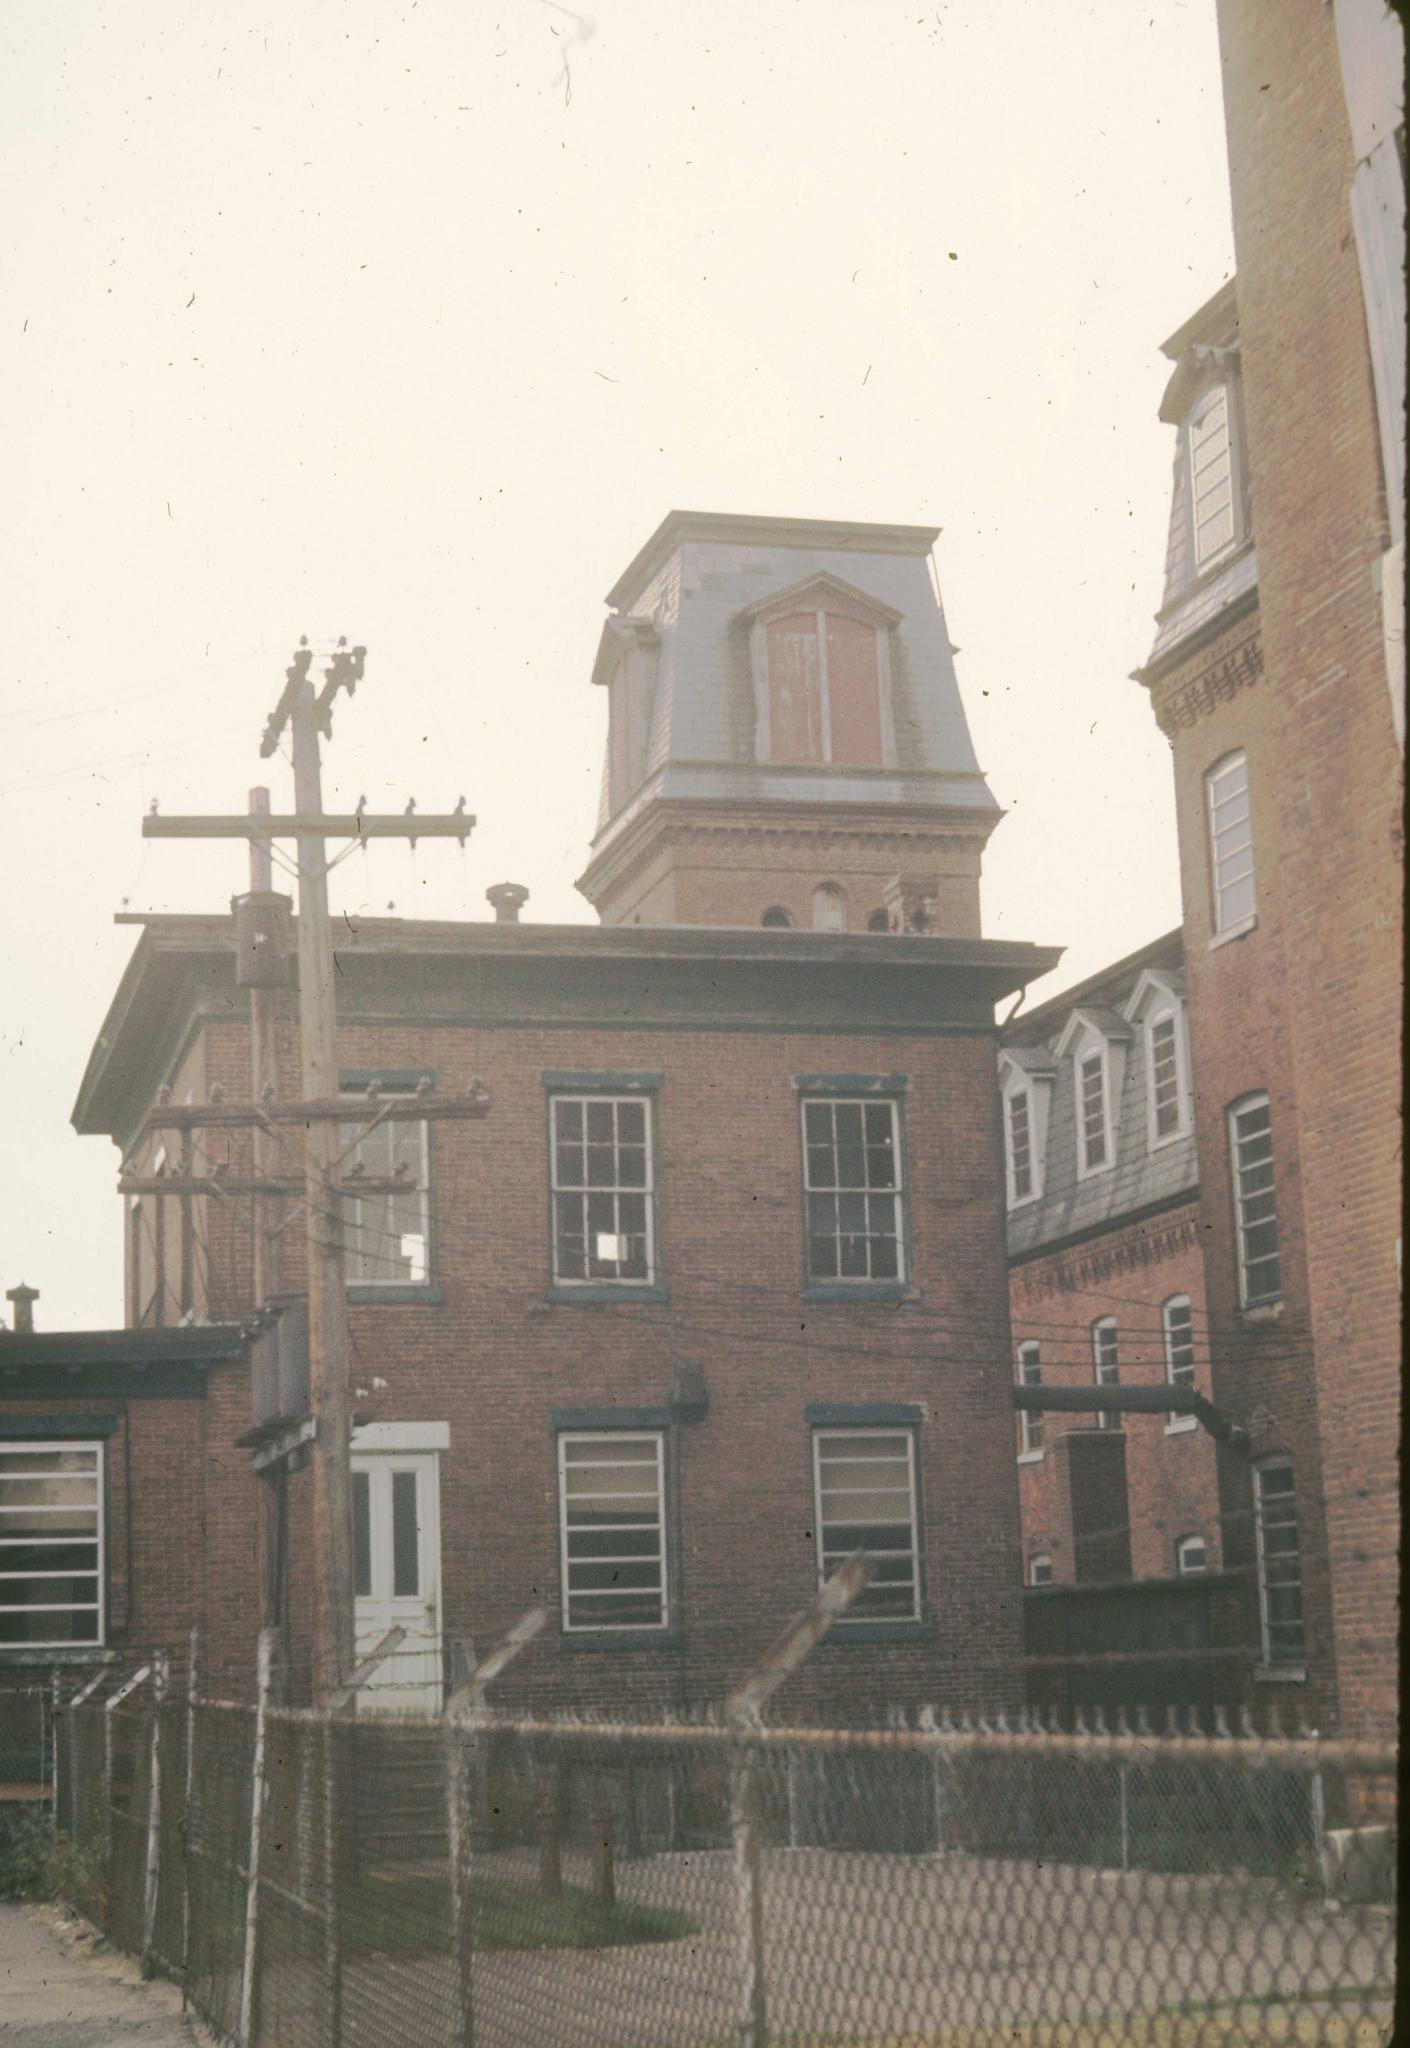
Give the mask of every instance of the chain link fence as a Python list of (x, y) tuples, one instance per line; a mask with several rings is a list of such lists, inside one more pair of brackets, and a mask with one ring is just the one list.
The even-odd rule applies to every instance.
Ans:
[(1096, 2048), (1096, 2044), (1292, 2043), (1364, 2048), (1388, 2038), (1393, 1982), (1393, 1836), (1386, 1822), (1395, 1753), (1363, 1745), (1242, 1733), (1090, 1734), (935, 1724), (842, 1730), (674, 1722), (651, 1726), (326, 1714), (152, 1699), (77, 1706), (59, 1714), (59, 1825), (103, 1875), (92, 1891), (113, 1941), (181, 1981), (191, 2002), (222, 2039), (275, 2048), (765, 2048)]

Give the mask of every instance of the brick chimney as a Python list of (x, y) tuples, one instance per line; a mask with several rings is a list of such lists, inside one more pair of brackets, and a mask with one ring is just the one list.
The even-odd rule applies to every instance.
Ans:
[(23, 1283), (19, 1285), (6, 1291), (6, 1299), (13, 1304), (13, 1329), (16, 1334), (28, 1333), (34, 1330), (33, 1304), (39, 1297), (39, 1291)]

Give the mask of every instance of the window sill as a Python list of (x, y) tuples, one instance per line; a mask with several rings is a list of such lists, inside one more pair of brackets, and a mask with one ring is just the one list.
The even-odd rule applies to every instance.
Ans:
[(1159, 1137), (1148, 1133), (1148, 1153), (1154, 1153), (1179, 1143), (1190, 1136), (1189, 1124), (1185, 1124)]
[(1282, 1319), (1284, 1312), (1284, 1305), (1281, 1299), (1244, 1306), (1238, 1312), (1243, 1323), (1254, 1325), (1275, 1324)]
[(669, 1291), (663, 1286), (652, 1283), (589, 1282), (580, 1284), (555, 1284), (548, 1289), (544, 1299), (550, 1306), (597, 1305), (636, 1303), (662, 1304), (670, 1301)]
[(1254, 913), (1210, 937), (1207, 950), (1213, 951), (1246, 935), (1258, 927), (1258, 913)]
[(1016, 1462), (1020, 1465), (1033, 1465), (1043, 1461), (1045, 1454), (1044, 1450), (1038, 1449), (1017, 1454)]
[(684, 1647), (681, 1631), (673, 1629), (604, 1631), (570, 1630), (560, 1629), (558, 1647), (561, 1654), (621, 1653), (660, 1650), (679, 1650)]
[(1255, 1684), (1299, 1684), (1307, 1682), (1308, 1672), (1305, 1664), (1263, 1665), (1255, 1668), (1252, 1675)]
[(1167, 1423), (1164, 1431), (1165, 1435), (1187, 1434), (1198, 1429), (1198, 1417), (1192, 1416), (1181, 1416)]
[(1021, 1197), (1009, 1198), (1007, 1205), (1008, 1213), (1013, 1213), (1036, 1204), (1042, 1199), (1042, 1189), (1035, 1189), (1030, 1193)]
[(35, 1668), (48, 1669), (57, 1666), (90, 1666), (114, 1664), (120, 1659), (118, 1649), (96, 1645), (66, 1645), (47, 1649), (11, 1647), (0, 1649), (0, 1669), (21, 1668)]
[(839, 1647), (864, 1648), (881, 1643), (934, 1643), (934, 1628), (927, 1620), (849, 1621), (844, 1619), (833, 1623), (824, 1639), (825, 1643)]
[(849, 1302), (869, 1304), (893, 1305), (922, 1298), (921, 1290), (903, 1282), (856, 1281), (852, 1282), (813, 1282), (805, 1286), (801, 1299), (809, 1303), (828, 1303)]
[(444, 1296), (441, 1288), (436, 1285), (414, 1285), (404, 1287), (350, 1284), (347, 1289), (348, 1303), (361, 1305), (401, 1303), (422, 1306), (438, 1306), (443, 1304)]

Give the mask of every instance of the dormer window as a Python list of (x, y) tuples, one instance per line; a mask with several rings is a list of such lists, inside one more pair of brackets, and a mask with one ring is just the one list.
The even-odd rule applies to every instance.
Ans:
[(895, 765), (895, 751), (890, 682), (890, 635), (902, 615), (837, 578), (824, 573), (749, 607), (740, 617), (748, 632), (756, 711), (755, 758), (772, 764), (873, 768)]
[(999, 1064), (1008, 1208), (1016, 1209), (1042, 1198), (1044, 1171), (1051, 1091), (1057, 1064), (1045, 1050), (1014, 1047), (1002, 1051)]
[(1146, 969), (1123, 1011), (1129, 1023), (1142, 1027), (1145, 1057), (1145, 1088), (1148, 1144), (1152, 1152), (1187, 1135), (1191, 1126), (1188, 1047), (1181, 971), (1176, 967)]
[(1105, 1052), (1099, 1049), (1084, 1055), (1078, 1065), (1078, 1122), (1081, 1171), (1086, 1175), (1109, 1164), (1109, 1143)]
[(607, 688), (609, 699), (608, 800), (611, 814), (624, 807), (645, 778), (655, 691), (659, 633), (652, 619), (618, 613), (606, 620), (593, 672), (593, 682)]

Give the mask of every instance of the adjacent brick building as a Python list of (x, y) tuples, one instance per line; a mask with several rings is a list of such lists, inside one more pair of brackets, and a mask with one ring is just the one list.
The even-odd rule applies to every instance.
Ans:
[[(347, 1204), (353, 1376), (355, 1545), (363, 1641), (400, 1622), (409, 1636), (384, 1673), (384, 1699), (424, 1707), (524, 1608), (546, 1601), (556, 1626), (504, 1683), (502, 1698), (654, 1710), (718, 1701), (851, 1548), (874, 1552), (878, 1576), (791, 1690), (794, 1709), (846, 1718), (897, 1703), (1016, 1707), (1024, 1694), (994, 1003), (1053, 965), (1055, 953), (977, 937), (978, 852), (998, 813), (972, 758), (927, 558), (930, 531), (672, 515), (618, 588), (597, 671), (611, 705), (603, 823), (586, 881), (608, 919), (600, 928), (518, 923), (519, 891), (495, 889), (496, 922), (360, 921), (338, 941), (338, 1038), (352, 1166), (396, 1184)], [(297, 1326), (304, 1230), (238, 1193), (256, 1169), (247, 1133), (213, 1128), (162, 1143), (143, 1128), (153, 1100), (234, 1103), (251, 1096), (250, 996), (236, 984), (231, 918), (148, 917), (83, 1081), (75, 1122), (115, 1139), (130, 1170), (225, 1181), (232, 1192), (134, 1194), (127, 1207), (129, 1320), (246, 1319), (255, 1308), (250, 1231), (267, 1226), (282, 1259), (253, 1368), (232, 1360), (211, 1372), (204, 1453), (218, 1415), (233, 1476), (187, 1537), (204, 1554), (199, 1614), (213, 1671), (249, 1672), (257, 1609), (283, 1622), (291, 1690), (307, 1692), (308, 1480), (298, 1472)], [(484, 1086), (488, 1112), (478, 1123), (421, 1123), (413, 1091), (429, 1079), (440, 1094)], [(298, 1095), (297, 997), (277, 996), (278, 1092)], [(374, 1129), (369, 1083), (405, 1102)], [(283, 1479), (255, 1476), (284, 1443)]]
[(1237, 276), (1164, 345), (1174, 367), (1161, 414), (1178, 432), (1167, 585), (1155, 643), (1140, 675), (1174, 754), (1212, 1395), (1254, 1430), (1254, 1470), (1220, 1453), (1224, 1561), (1253, 1577), (1260, 1600), (1260, 1688), (1285, 1687), (1314, 1722), (1384, 1735), (1395, 1720), (1399, 1270), (1399, 1108), (1403, 615), (1404, 197), (1400, 25), (1372, 0), (1271, 10), (1246, 0), (1219, 0)]

